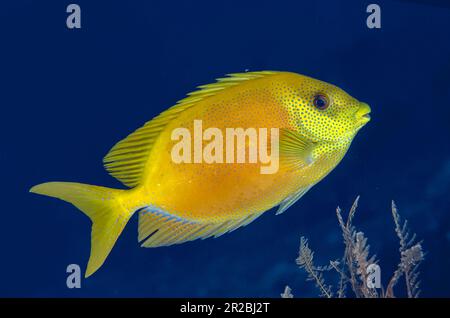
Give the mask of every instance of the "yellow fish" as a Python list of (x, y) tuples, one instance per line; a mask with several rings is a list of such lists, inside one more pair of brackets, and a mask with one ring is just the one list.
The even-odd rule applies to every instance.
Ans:
[[(370, 107), (350, 96), (336, 86), (305, 76), (288, 72), (263, 71), (232, 74), (212, 84), (200, 86), (198, 90), (157, 116), (114, 146), (104, 159), (105, 169), (131, 189), (121, 190), (70, 182), (49, 182), (32, 187), (31, 192), (58, 198), (71, 203), (84, 212), (92, 221), (91, 251), (85, 276), (90, 276), (102, 265), (131, 216), (139, 210), (138, 239), (142, 247), (156, 247), (182, 243), (200, 238), (216, 237), (248, 224), (272, 207), (279, 206), (277, 214), (282, 213), (305, 194), (310, 188), (326, 176), (342, 159), (359, 129), (370, 120)], [(216, 133), (231, 128), (254, 128), (257, 133), (267, 128), (266, 136), (269, 140), (270, 132), (278, 132), (262, 151), (273, 155), (272, 160), (278, 160), (278, 166), (270, 173), (262, 173), (262, 167), (267, 167), (267, 161), (249, 161), (213, 162), (205, 160), (197, 153), (183, 161), (174, 160), (174, 149), (180, 146), (181, 137), (173, 133), (181, 128), (195, 135), (199, 121), (203, 129), (214, 127)], [(188, 139), (187, 147), (178, 149), (183, 157), (189, 149), (208, 149), (208, 140), (204, 131), (201, 141)], [(223, 157), (228, 140), (223, 140), (209, 151), (215, 159)], [(250, 148), (256, 144), (263, 145), (262, 139), (251, 138), (250, 133), (245, 138), (242, 148), (250, 153)]]

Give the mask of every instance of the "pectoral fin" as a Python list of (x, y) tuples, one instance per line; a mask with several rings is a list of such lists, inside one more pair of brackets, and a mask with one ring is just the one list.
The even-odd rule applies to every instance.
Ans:
[[(280, 159), (288, 169), (292, 169), (296, 170), (309, 165), (313, 162), (313, 157), (312, 153), (315, 146), (315, 143), (309, 140), (297, 132), (289, 129), (280, 129)], [(312, 186), (302, 188), (298, 189), (298, 191), (284, 199), (280, 204), (276, 214), (280, 214), (284, 212), (304, 195)]]
[(284, 162), (287, 167), (294, 168), (299, 168), (303, 166), (307, 166), (313, 162), (312, 152), (316, 143), (310, 141), (297, 132), (289, 129), (281, 129), (280, 132), (280, 145), (279, 143), (280, 159)]

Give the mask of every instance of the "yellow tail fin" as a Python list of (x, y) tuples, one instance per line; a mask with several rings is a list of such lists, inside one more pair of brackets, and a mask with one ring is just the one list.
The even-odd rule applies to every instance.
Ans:
[(120, 199), (125, 190), (117, 190), (96, 186), (77, 183), (63, 182), (49, 182), (32, 187), (30, 192), (57, 198), (71, 203), (85, 213), (92, 220), (91, 245), (91, 251), (85, 277), (88, 277), (98, 270), (104, 262), (134, 211), (129, 210), (121, 204)]

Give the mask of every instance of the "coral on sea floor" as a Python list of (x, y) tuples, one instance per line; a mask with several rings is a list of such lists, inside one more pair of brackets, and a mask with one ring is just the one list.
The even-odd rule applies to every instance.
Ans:
[[(377, 276), (378, 262), (375, 255), (369, 256), (369, 246), (363, 232), (357, 231), (352, 223), (358, 204), (359, 197), (357, 197), (350, 210), (347, 220), (344, 221), (340, 208), (336, 210), (338, 221), (342, 232), (345, 249), (343, 256), (340, 260), (332, 261), (326, 266), (315, 266), (313, 260), (314, 252), (310, 249), (306, 238), (301, 237), (299, 255), (296, 261), (299, 267), (307, 272), (307, 281), (313, 281), (320, 292), (320, 296), (330, 298), (334, 297), (341, 298), (351, 296), (359, 298), (394, 298), (394, 288), (403, 276), (406, 286), (407, 298), (417, 298), (420, 292), (418, 278), (419, 274), (418, 267), (424, 259), (424, 254), (421, 243), (416, 241), (416, 234), (411, 235), (408, 229), (407, 221), (402, 222), (395, 203), (392, 201), (392, 214), (395, 225), (395, 231), (399, 239), (400, 261), (386, 288), (382, 286)], [(324, 279), (323, 272), (335, 271), (339, 277), (337, 286), (328, 285)], [(280, 296), (284, 298), (292, 298), (291, 288), (288, 285)], [(349, 285), (351, 290), (347, 290)]]

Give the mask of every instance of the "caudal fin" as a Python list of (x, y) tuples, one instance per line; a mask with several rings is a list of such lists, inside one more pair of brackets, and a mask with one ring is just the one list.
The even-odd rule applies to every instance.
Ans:
[(30, 189), (30, 192), (57, 198), (71, 203), (85, 213), (92, 220), (91, 245), (91, 251), (85, 276), (88, 277), (98, 270), (104, 262), (134, 211), (130, 211), (120, 203), (119, 198), (125, 191), (96, 186), (77, 183), (61, 182), (49, 182), (37, 185)]

